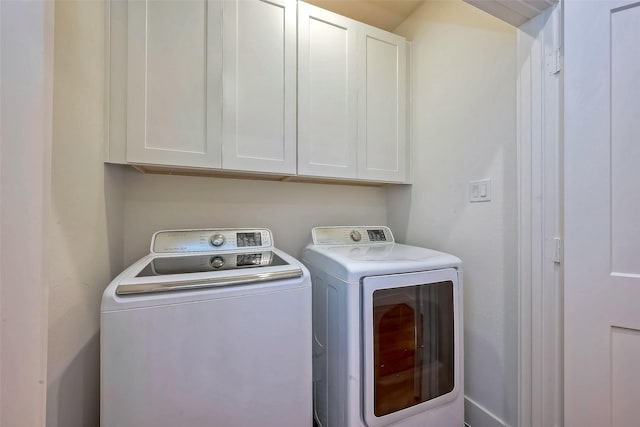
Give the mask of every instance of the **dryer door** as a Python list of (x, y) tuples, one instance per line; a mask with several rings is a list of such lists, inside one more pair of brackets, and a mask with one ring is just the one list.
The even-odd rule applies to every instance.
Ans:
[(383, 426), (448, 402), (456, 397), (461, 386), (459, 371), (460, 366), (459, 293), (458, 273), (454, 268), (434, 271), (367, 277), (362, 280), (363, 321), (364, 417), (368, 427)]

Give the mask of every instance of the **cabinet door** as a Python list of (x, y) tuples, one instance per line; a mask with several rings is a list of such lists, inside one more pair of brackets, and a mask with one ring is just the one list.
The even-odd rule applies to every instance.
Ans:
[(356, 178), (357, 126), (356, 65), (357, 28), (360, 24), (352, 20), (305, 3), (300, 1), (298, 13), (298, 173), (302, 175), (327, 176), (345, 178)]
[(223, 117), (223, 169), (295, 174), (296, 170), (296, 0), (224, 0), (224, 32), (225, 36), (223, 52), (224, 110)]
[(391, 182), (406, 182), (407, 148), (406, 133), (406, 42), (404, 38), (363, 24), (359, 40), (359, 51), (358, 132), (358, 179), (364, 179)]
[(196, 0), (137, 0), (128, 2), (128, 72), (127, 105), (127, 161), (133, 163), (143, 163), (179, 166), (217, 168), (221, 166), (222, 106), (222, 3), (218, 1)]

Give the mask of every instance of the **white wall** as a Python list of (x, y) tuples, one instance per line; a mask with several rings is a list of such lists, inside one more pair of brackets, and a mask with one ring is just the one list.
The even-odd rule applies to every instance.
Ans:
[(50, 262), (50, 279), (47, 427), (97, 427), (99, 418), (99, 308), (102, 292), (111, 279), (122, 268), (122, 240), (121, 167), (106, 166), (102, 163), (104, 115), (104, 3), (95, 1), (56, 1), (55, 25), (54, 98), (51, 211), (48, 239), (51, 243)]
[[(391, 187), (388, 200), (388, 222), (399, 240), (412, 244), (427, 246), (455, 254), (463, 260), (464, 276), (464, 314), (466, 419), (472, 427), (517, 425), (517, 273), (516, 136), (516, 29), (459, 0), (426, 2), (395, 31), (413, 41), (413, 187)], [(492, 178), (492, 202), (469, 204), (469, 180)]]
[(126, 187), (124, 199), (124, 261), (127, 265), (148, 252), (152, 233), (161, 229), (184, 228), (239, 227), (266, 227), (273, 231), (276, 246), (294, 256), (298, 256), (303, 247), (310, 241), (310, 229), (319, 225), (386, 224), (386, 192), (384, 188), (318, 184), (263, 181), (201, 177), (154, 175), (145, 175), (131, 169), (126, 172)]
[(51, 147), (53, 20), (53, 3), (41, 1), (1, 1), (0, 6), (0, 74), (1, 78), (0, 117), (0, 348), (0, 427), (39, 427), (44, 425), (47, 334), (47, 241), (44, 234), (47, 212)]

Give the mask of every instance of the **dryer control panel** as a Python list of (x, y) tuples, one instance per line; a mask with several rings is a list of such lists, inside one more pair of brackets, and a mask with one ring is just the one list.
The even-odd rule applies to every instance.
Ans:
[(245, 249), (256, 249), (269, 248), (273, 247), (273, 240), (271, 231), (267, 229), (204, 229), (192, 230), (167, 230), (156, 232), (152, 238), (151, 247), (151, 252), (156, 253), (185, 253), (200, 252), (223, 251)]
[(335, 227), (316, 227), (312, 229), (312, 235), (313, 243), (317, 245), (353, 245), (366, 244), (393, 243), (394, 239), (393, 235), (388, 227), (384, 226), (337, 226)]

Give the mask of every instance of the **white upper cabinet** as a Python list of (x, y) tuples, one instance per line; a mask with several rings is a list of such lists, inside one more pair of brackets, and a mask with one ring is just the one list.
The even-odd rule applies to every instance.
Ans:
[(128, 3), (127, 162), (144, 164), (296, 174), (296, 0), (237, 0), (233, 1), (207, 0), (135, 0)]
[(223, 157), (222, 164), (225, 169), (291, 174), (296, 172), (296, 0), (240, 0), (228, 1), (224, 2), (223, 98)]
[(407, 182), (406, 97), (406, 42), (404, 38), (364, 24), (358, 40), (358, 80), (359, 84), (358, 95), (358, 179), (392, 182)]
[(128, 52), (126, 148), (126, 161), (132, 163), (214, 168), (221, 167), (222, 104), (222, 3), (214, 1), (141, 0), (128, 2)]
[(406, 42), (404, 38), (304, 3), (300, 1), (298, 23), (298, 174), (305, 175), (387, 182), (407, 182), (406, 99)]
[(168, 170), (175, 168), (230, 171), (384, 182), (407, 182), (406, 99), (406, 42), (404, 38), (297, 0), (129, 0), (111, 2), (108, 17), (110, 48), (106, 57), (109, 91), (106, 161), (138, 165), (142, 169)]
[(356, 55), (358, 22), (300, 1), (298, 13), (298, 173), (302, 175), (347, 178), (356, 178), (357, 107)]

